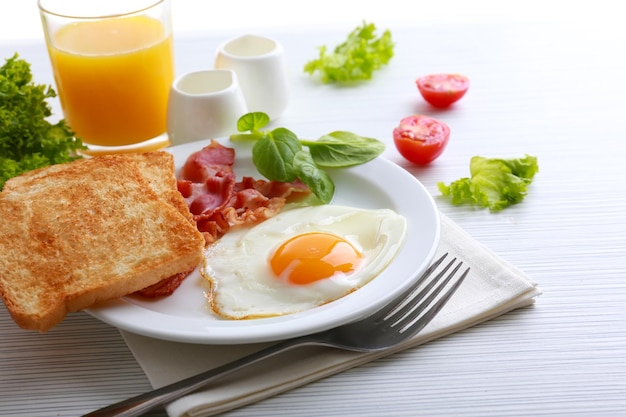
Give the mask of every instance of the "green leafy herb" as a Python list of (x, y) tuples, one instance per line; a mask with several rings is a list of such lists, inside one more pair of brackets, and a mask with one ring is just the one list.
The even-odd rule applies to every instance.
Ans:
[(347, 40), (334, 48), (333, 52), (328, 52), (327, 46), (320, 46), (319, 51), (319, 57), (306, 63), (303, 71), (311, 75), (319, 71), (322, 83), (342, 83), (366, 80), (370, 80), (374, 72), (388, 63), (394, 54), (394, 44), (389, 30), (384, 31), (380, 37), (376, 37), (376, 28), (374, 24), (363, 22), (363, 25), (356, 28), (348, 35)]
[(252, 150), (252, 159), (258, 171), (269, 180), (288, 182), (298, 179), (310, 188), (312, 192), (321, 202), (325, 204), (331, 201), (335, 190), (335, 185), (331, 177), (321, 168), (343, 168), (365, 163), (379, 156), (385, 150), (385, 145), (378, 140), (364, 137), (348, 132), (339, 131), (323, 136), (318, 141), (300, 140), (296, 134), (285, 128), (276, 128), (272, 130), (260, 130), (268, 124), (270, 119), (266, 114), (259, 112), (244, 114), (238, 121), (237, 125), (239, 132), (249, 132), (231, 135), (231, 140), (248, 140), (255, 141)]
[(335, 190), (335, 184), (331, 177), (323, 170), (318, 167), (309, 152), (303, 150), (294, 155), (294, 166), (296, 170), (296, 175), (303, 183), (309, 187), (320, 201), (324, 203), (327, 203), (331, 201)]
[(268, 134), (264, 134), (253, 146), (252, 160), (260, 173), (267, 178), (278, 181), (285, 182), (289, 182), (293, 181), (297, 178), (296, 171), (294, 167), (294, 158), (297, 153), (301, 151), (302, 146), (295, 134), (287, 129), (283, 128), (277, 128)]
[(316, 141), (301, 141), (303, 145), (307, 146), (318, 166), (330, 168), (341, 168), (361, 164), (366, 162), (380, 155), (385, 150), (385, 144), (376, 139), (363, 137), (350, 132), (340, 131), (336, 131), (323, 136)]
[(270, 117), (266, 113), (260, 112), (253, 112), (245, 115), (239, 118), (237, 124), (237, 128), (239, 132), (253, 131), (258, 133), (258, 130), (266, 126), (270, 121)]
[(441, 182), (437, 184), (442, 195), (451, 197), (454, 205), (471, 204), (488, 208), (493, 211), (499, 211), (513, 204), (521, 202), (527, 193), (527, 189), (538, 170), (537, 157), (527, 155), (523, 158), (513, 159), (488, 158), (477, 156), (473, 157), (470, 162), (471, 178), (461, 178), (447, 186)]
[(80, 139), (74, 137), (74, 134), (63, 119), (53, 125), (45, 119), (51, 115), (51, 110), (46, 100), (55, 97), (56, 93), (51, 86), (33, 84), (29, 63), (15, 55), (7, 60), (0, 70), (0, 190), (4, 185), (6, 180), (27, 171), (46, 166), (71, 161), (81, 157), (75, 154), (77, 150), (85, 148)]

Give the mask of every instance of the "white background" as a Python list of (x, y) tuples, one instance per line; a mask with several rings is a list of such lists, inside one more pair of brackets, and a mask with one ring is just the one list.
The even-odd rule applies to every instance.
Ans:
[[(623, 14), (614, 12), (615, 4), (612, 0), (593, 1), (527, 0), (518, 2), (487, 0), (464, 1), (456, 0), (421, 1), (411, 0), (321, 0), (303, 2), (290, 0), (172, 0), (173, 23), (175, 33), (203, 30), (244, 29), (266, 27), (302, 28), (313, 25), (332, 25), (349, 23), (354, 26), (364, 19), (383, 26), (393, 23), (420, 23), (468, 21), (488, 21), (511, 20), (526, 21), (549, 20), (555, 22), (576, 21), (588, 31), (612, 21), (618, 21)], [(0, 40), (42, 38), (42, 33), (36, 0), (0, 0)]]

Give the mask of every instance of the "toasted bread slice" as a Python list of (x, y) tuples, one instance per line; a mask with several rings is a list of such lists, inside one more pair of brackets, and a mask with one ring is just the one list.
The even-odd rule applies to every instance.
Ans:
[(135, 158), (144, 177), (148, 182), (152, 190), (175, 208), (191, 222), (195, 224), (193, 216), (189, 210), (188, 206), (181, 194), (177, 189), (177, 182), (174, 175), (175, 169), (174, 159), (171, 154), (164, 152), (147, 152), (145, 153), (136, 153), (129, 156)]
[(81, 310), (100, 302), (120, 297), (147, 287), (175, 274), (196, 267), (201, 261), (205, 241), (189, 217), (184, 201), (176, 189), (172, 156), (164, 152), (157, 153), (100, 156), (36, 170), (7, 181), (0, 198), (0, 295), (16, 323), (23, 328), (45, 331), (56, 325), (70, 312)]

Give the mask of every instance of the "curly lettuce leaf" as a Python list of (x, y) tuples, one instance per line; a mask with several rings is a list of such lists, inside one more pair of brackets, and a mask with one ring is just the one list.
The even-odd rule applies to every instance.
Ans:
[(85, 148), (80, 139), (74, 137), (74, 133), (63, 119), (52, 125), (47, 119), (52, 113), (47, 99), (57, 96), (52, 87), (33, 83), (29, 63), (19, 58), (15, 53), (0, 69), (0, 189), (2, 189), (6, 180), (27, 171), (49, 165), (71, 161), (80, 158), (75, 151)]
[(499, 211), (513, 204), (521, 202), (527, 193), (527, 189), (538, 170), (537, 157), (527, 155), (523, 158), (511, 159), (489, 158), (477, 156), (473, 157), (470, 162), (470, 177), (462, 178), (446, 185), (442, 182), (438, 182), (438, 188), (442, 195), (451, 197), (451, 201), (453, 205), (469, 204), (488, 208), (492, 211)]
[(380, 37), (376, 37), (376, 28), (374, 24), (363, 22), (363, 24), (352, 31), (344, 42), (334, 48), (331, 53), (326, 46), (319, 47), (319, 57), (306, 63), (303, 71), (311, 75), (319, 71), (322, 83), (344, 83), (372, 79), (373, 73), (388, 63), (394, 54), (394, 44), (390, 30), (385, 30)]

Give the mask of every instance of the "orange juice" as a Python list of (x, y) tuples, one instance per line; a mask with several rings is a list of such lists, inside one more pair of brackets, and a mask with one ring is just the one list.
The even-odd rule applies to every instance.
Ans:
[(86, 144), (109, 146), (129, 145), (157, 137), (165, 132), (168, 94), (174, 75), (172, 34), (166, 32), (161, 22), (146, 15), (80, 22), (67, 25), (56, 31), (49, 47), (49, 52), (55, 76), (55, 80), (66, 120), (71, 127)]

